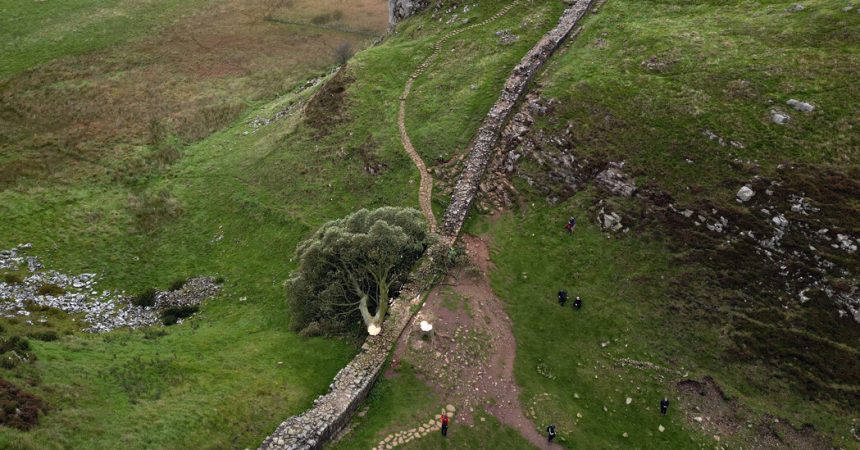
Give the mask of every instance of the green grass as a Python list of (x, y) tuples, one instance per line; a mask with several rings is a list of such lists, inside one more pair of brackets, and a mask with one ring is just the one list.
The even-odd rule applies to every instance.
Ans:
[[(401, 25), (397, 34), (355, 56), (346, 71), (356, 80), (348, 85), (343, 119), (325, 134), (294, 113), (253, 133), (245, 121), (307, 99), (311, 92), (282, 95), (196, 143), (176, 142), (179, 158), (152, 171), (144, 167), (153, 149), (144, 144), (108, 146), (96, 169), (63, 179), (12, 184), (0, 193), (0, 249), (30, 241), (47, 267), (70, 273), (98, 272), (102, 289), (116, 288), (135, 293), (154, 287), (164, 289), (179, 277), (206, 275), (225, 277), (224, 293), (202, 306), (200, 314), (160, 336), (152, 331), (117, 331), (100, 337), (75, 332), (81, 319), (43, 311), (50, 324), (35, 331), (57, 330), (61, 338), (50, 342), (30, 341), (38, 360), (0, 374), (47, 400), (52, 409), (30, 433), (0, 428), (0, 448), (254, 448), (284, 417), (308, 407), (356, 350), (347, 342), (299, 338), (289, 330), (282, 284), (292, 268), (294, 246), (322, 223), (366, 206), (417, 206), (418, 174), (401, 148), (396, 122), (398, 100), (408, 76), (448, 26), (422, 15)], [(766, 172), (783, 159), (840, 164), (856, 163), (857, 135), (858, 13), (840, 15), (840, 1), (809, 1), (805, 13), (785, 14), (789, 2), (692, 2), (611, 0), (587, 20), (583, 34), (535, 81), (547, 97), (557, 98), (555, 120), (537, 119), (548, 131), (573, 123), (577, 153), (627, 160), (640, 182), (652, 181), (677, 196), (689, 198), (687, 185), (716, 198), (732, 189), (721, 182), (734, 176), (731, 158), (760, 159)], [(691, 448), (713, 441), (685, 427), (677, 414), (659, 418), (656, 402), (672, 388), (652, 373), (616, 367), (618, 357), (641, 359), (689, 371), (691, 376), (714, 374), (756, 412), (770, 411), (845, 438), (848, 427), (844, 413), (783, 393), (769, 397), (743, 382), (748, 373), (719, 365), (720, 337), (714, 329), (700, 329), (693, 347), (673, 333), (657, 309), (675, 269), (663, 245), (639, 234), (610, 240), (583, 219), (573, 237), (561, 234), (561, 226), (571, 213), (586, 218), (590, 192), (553, 207), (525, 194), (531, 205), (494, 222), (474, 217), (466, 229), (493, 239), (493, 286), (508, 305), (518, 343), (516, 375), (537, 428), (552, 420), (570, 448)], [(454, 38), (415, 86), (407, 104), (407, 125), (414, 144), (430, 166), (463, 151), (513, 65), (561, 13), (560, 1), (518, 5), (503, 19)], [(6, 48), (0, 77), (8, 77), (62, 56), (87, 53), (131, 39), (200, 4), (165, 0), (149, 4), (99, 3), (77, 1), (38, 10), (31, 4), (2, 5)], [(333, 448), (369, 448), (388, 433), (422, 422), (442, 404), (420, 380), (406, 370), (398, 378), (381, 380), (355, 430)], [(448, 441), (429, 435), (411, 448), (524, 448), (517, 434), (489, 417), (470, 430), (454, 423)], [(554, 295), (561, 287), (585, 300), (583, 311), (558, 308)], [(787, 110), (783, 103), (792, 96), (821, 106), (810, 116)], [(722, 147), (702, 137), (703, 128), (744, 143), (744, 148)], [(483, 1), (469, 15), (478, 20), (497, 11), (506, 1)], [(768, 110), (785, 108), (795, 120), (783, 128), (769, 123)], [(363, 154), (369, 154), (386, 167), (378, 177), (364, 172)], [(505, 28), (521, 37), (516, 44), (500, 47), (494, 32)], [(641, 63), (652, 56), (669, 64), (659, 71), (647, 70)], [(2, 320), (9, 333), (26, 332), (25, 323)], [(16, 163), (16, 153), (0, 154), (0, 165)], [(17, 136), (3, 134), (0, 143), (13, 149)], [(433, 206), (441, 211), (448, 199), (436, 194)], [(204, 93), (227, 97), (224, 86)]]
[[(568, 204), (555, 207), (535, 206), (519, 213), (507, 214), (496, 223), (484, 222), (474, 224), (471, 231), (489, 234), (492, 238), (492, 257), (497, 269), (491, 273), (494, 289), (507, 304), (517, 342), (516, 378), (522, 387), (521, 401), (534, 415), (539, 426), (556, 423), (567, 447), (632, 448), (691, 448), (706, 440), (685, 428), (677, 414), (661, 418), (657, 406), (661, 398), (672, 393), (670, 386), (659, 379), (656, 374), (618, 367), (617, 361), (622, 358), (650, 361), (662, 365), (668, 364), (650, 343), (661, 338), (663, 331), (653, 327), (653, 305), (659, 298), (660, 274), (670, 272), (658, 248), (645, 243), (609, 239), (594, 226), (582, 220), (573, 237), (564, 233), (560, 226), (571, 215), (581, 215), (585, 197), (577, 197)], [(566, 289), (572, 297), (582, 296), (584, 306), (579, 311), (557, 305), (556, 294), (559, 289)], [(634, 398), (630, 405), (624, 404), (627, 397)], [(665, 433), (657, 431), (660, 424), (666, 428)]]
[[(205, 275), (225, 277), (224, 293), (207, 303), (190, 322), (168, 330), (168, 336), (152, 339), (153, 333), (117, 331), (106, 336), (62, 335), (58, 341), (34, 344), (37, 363), (3, 374), (56, 406), (29, 434), (0, 429), (0, 446), (43, 448), (46, 442), (58, 448), (112, 448), (118, 443), (130, 448), (196, 448), (253, 447), (284, 418), (310, 405), (311, 398), (325, 391), (329, 380), (356, 350), (352, 345), (340, 341), (302, 340), (290, 332), (282, 284), (293, 267), (294, 245), (324, 222), (361, 208), (388, 205), (417, 206), (418, 175), (401, 148), (395, 121), (398, 97), (412, 67), (406, 55), (428, 51), (440, 25), (420, 17), (408, 26), (424, 24), (424, 28), (403, 33), (356, 55), (347, 70), (356, 80), (347, 87), (347, 113), (341, 123), (324, 136), (294, 113), (255, 132), (244, 122), (258, 115), (269, 115), (279, 105), (305, 101), (312, 92), (286, 94), (197, 143), (179, 147), (181, 157), (165, 167), (137, 174), (131, 183), (104, 170), (47, 182), (31, 180), (0, 191), (0, 247), (7, 248), (21, 242), (33, 242), (32, 254), (40, 256), (47, 267), (69, 273), (96, 272), (102, 289), (117, 288), (134, 294), (153, 287), (164, 290), (178, 277)], [(508, 60), (497, 59), (478, 82), (499, 89)], [(361, 146), (386, 166), (381, 176), (366, 174), (359, 150)], [(133, 166), (135, 158), (112, 151), (101, 164), (122, 169)], [(445, 99), (467, 105), (475, 100), (470, 90)], [(494, 12), (503, 2), (482, 3), (481, 15)], [(505, 59), (516, 60), (523, 49), (505, 48)], [(470, 72), (467, 66), (449, 68), (455, 77)], [(54, 328), (60, 329), (71, 319), (58, 320)], [(480, 55), (481, 49), (472, 47), (469, 54)]]
[[(445, 405), (423, 382), (418, 379), (407, 364), (401, 364), (396, 376), (378, 381), (366, 403), (368, 409), (364, 416), (354, 418), (353, 423), (356, 428), (330, 447), (336, 450), (347, 450), (372, 448), (390, 434), (415, 428), (434, 417), (438, 417), (440, 411)], [(474, 413), (475, 423), (472, 427), (458, 423), (455, 416), (450, 424), (447, 438), (442, 437), (438, 430), (397, 448), (412, 449), (481, 449), (485, 448), (508, 449), (523, 449), (532, 448), (528, 442), (513, 429), (500, 423), (492, 416), (482, 411)]]
[[(583, 32), (564, 53), (555, 58), (538, 82), (545, 87), (544, 96), (559, 100), (554, 119), (542, 120), (551, 129), (563, 129), (570, 123), (577, 156), (594, 156), (627, 161), (630, 172), (638, 175), (641, 183), (649, 182), (684, 200), (707, 197), (732, 203), (737, 186), (722, 181), (738, 177), (738, 168), (731, 163), (735, 158), (760, 162), (762, 175), (772, 174), (777, 165), (786, 161), (849, 165), (858, 163), (860, 140), (858, 132), (860, 87), (852, 81), (860, 66), (860, 13), (841, 11), (847, 2), (836, 0), (817, 0), (804, 3), (806, 10), (791, 14), (784, 10), (797, 2), (781, 1), (755, 2), (741, 0), (724, 2), (702, 1), (691, 2), (618, 0), (606, 2), (599, 14), (589, 17)], [(813, 113), (801, 113), (785, 104), (792, 97), (818, 106)], [(784, 127), (771, 122), (770, 111), (774, 108), (788, 113), (793, 119)], [(666, 67), (651, 70), (642, 64), (653, 57)], [(724, 138), (725, 146), (702, 135), (706, 129)], [(742, 149), (730, 145), (731, 140), (744, 145)]]
[(6, 77), (60, 57), (77, 55), (115, 45), (131, 38), (157, 30), (170, 23), (178, 16), (190, 13), (202, 5), (215, 2), (193, 1), (161, 0), (146, 2), (136, 2), (128, 0), (71, 0), (57, 3), (3, 1), (0, 5), (0, 39), (3, 43), (2, 52), (4, 56), (0, 65), (0, 79)]

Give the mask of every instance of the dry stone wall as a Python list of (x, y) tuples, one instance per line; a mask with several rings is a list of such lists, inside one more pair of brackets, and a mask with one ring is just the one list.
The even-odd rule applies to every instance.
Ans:
[(402, 300), (395, 301), (389, 310), (389, 316), (380, 335), (368, 337), (360, 353), (335, 376), (328, 393), (316, 399), (311, 409), (299, 415), (291, 417), (281, 423), (275, 431), (263, 441), (260, 450), (272, 450), (276, 449), (297, 450), (319, 449), (345, 427), (360, 404), (367, 396), (374, 383), (382, 372), (390, 350), (408, 323), (414, 309), (420, 302), (420, 295), (414, 287), (401, 293)]
[(451, 239), (458, 235), (468, 213), (470, 207), (479, 189), (479, 185), (485, 173), (502, 130), (509, 119), (516, 104), (526, 91), (529, 82), (553, 53), (570, 34), (591, 5), (592, 0), (579, 0), (565, 10), (557, 26), (545, 35), (522, 59), (514, 69), (498, 99), (484, 120), (475, 138), (470, 146), (469, 155), (452, 194), (452, 200), (443, 218), (442, 233), (445, 237)]
[[(425, 257), (414, 283), (400, 294), (403, 300), (394, 301), (380, 335), (368, 337), (359, 354), (335, 376), (328, 393), (315, 399), (313, 408), (299, 415), (288, 418), (260, 445), (260, 450), (304, 450), (319, 449), (346, 427), (353, 414), (367, 395), (382, 371), (391, 349), (409, 323), (421, 300), (421, 294), (435, 274), (432, 269), (434, 256)], [(455, 189), (452, 202), (445, 214), (443, 244), (428, 251), (435, 254), (448, 248), (455, 240), (477, 191), (500, 132), (516, 103), (526, 90), (528, 82), (570, 33), (593, 0), (579, 0), (564, 12), (558, 25), (538, 42), (513, 70), (498, 100), (487, 116), (470, 148), (469, 157)], [(428, 5), (429, 1), (390, 0), (390, 6), (402, 7), (397, 14), (412, 14), (418, 9), (408, 9), (406, 5)]]

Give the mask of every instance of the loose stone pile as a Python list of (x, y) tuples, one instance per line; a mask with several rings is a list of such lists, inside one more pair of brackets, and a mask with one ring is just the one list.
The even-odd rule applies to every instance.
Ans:
[(440, 414), (413, 428), (396, 432), (387, 436), (376, 445), (372, 450), (389, 450), (421, 438), (433, 432), (438, 432), (441, 428), (441, 422), (440, 418), (442, 414), (446, 414), (450, 419), (454, 418), (456, 411), (456, 407), (450, 404), (440, 410)]
[[(0, 279), (0, 314), (6, 317), (31, 316), (28, 307), (34, 306), (55, 308), (71, 314), (82, 314), (89, 325), (84, 331), (97, 333), (110, 331), (119, 328), (138, 328), (159, 324), (159, 310), (168, 307), (199, 305), (204, 299), (217, 295), (220, 287), (212, 278), (197, 278), (189, 280), (181, 290), (157, 293), (153, 307), (142, 307), (131, 304), (131, 297), (120, 291), (99, 291), (96, 287), (96, 274), (67, 275), (53, 270), (42, 270), (43, 266), (35, 256), (24, 256), (22, 252), (30, 248), (32, 244), (22, 244), (12, 249), (0, 251), (0, 270), (16, 271), (25, 267), (29, 274), (18, 283)], [(43, 288), (50, 285), (57, 287), (49, 290)]]

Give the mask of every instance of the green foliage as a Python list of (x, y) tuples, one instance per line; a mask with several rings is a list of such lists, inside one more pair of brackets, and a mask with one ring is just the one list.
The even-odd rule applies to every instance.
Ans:
[(148, 288), (137, 295), (133, 297), (131, 301), (133, 305), (143, 307), (151, 307), (155, 305), (157, 292), (154, 288)]
[(3, 273), (3, 281), (8, 284), (21, 284), (24, 282), (24, 278), (18, 273), (14, 272)]
[(46, 342), (55, 341), (60, 338), (57, 332), (53, 330), (45, 330), (36, 332), (28, 333), (28, 336), (32, 338), (37, 340)]
[(409, 271), (424, 251), (428, 243), (426, 224), (420, 212), (411, 208), (382, 207), (371, 211), (363, 209), (344, 218), (328, 222), (297, 247), (298, 268), (287, 283), (289, 305), (293, 319), (293, 327), (300, 330), (315, 322), (327, 333), (346, 332), (361, 319), (363, 313), (358, 308), (361, 298), (368, 299), (374, 310), (370, 315), (384, 314), (389, 296), (389, 289), (395, 282), (404, 280)]
[(169, 307), (162, 310), (160, 318), (161, 316), (162, 323), (167, 326), (173, 325), (177, 323), (179, 319), (183, 319), (189, 317), (194, 314), (200, 309), (196, 306), (178, 306), (176, 307)]
[(169, 289), (171, 291), (177, 291), (183, 288), (186, 283), (187, 283), (188, 279), (186, 278), (180, 278), (171, 282)]
[(51, 283), (47, 283), (37, 288), (37, 293), (40, 295), (59, 296), (65, 294), (65, 290), (61, 287), (55, 284)]
[(35, 359), (35, 355), (31, 350), (30, 342), (25, 338), (15, 335), (4, 338), (0, 338), (0, 366), (6, 369), (10, 369), (14, 368), (23, 362), (29, 362)]

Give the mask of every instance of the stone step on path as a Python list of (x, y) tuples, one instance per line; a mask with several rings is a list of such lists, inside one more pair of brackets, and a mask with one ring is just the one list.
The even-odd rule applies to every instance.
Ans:
[(419, 206), (428, 223), (431, 232), (435, 232), (437, 225), (436, 219), (432, 209), (432, 197), (433, 179), (420, 155), (414, 148), (405, 125), (405, 116), (406, 102), (414, 82), (419, 77), (430, 67), (430, 63), (441, 51), (445, 42), (455, 36), (479, 26), (487, 25), (508, 13), (521, 0), (514, 0), (488, 19), (447, 33), (433, 45), (433, 51), (415, 70), (410, 76), (405, 85), (400, 98), (398, 117), (398, 127), (404, 149), (418, 170), (420, 175), (419, 192)]
[(441, 414), (447, 414), (450, 420), (454, 418), (456, 411), (456, 407), (450, 404), (441, 409), (439, 415), (435, 416), (427, 421), (413, 428), (397, 432), (390, 434), (380, 441), (372, 450), (388, 450), (393, 449), (399, 446), (421, 438), (431, 433), (439, 433), (441, 429)]

